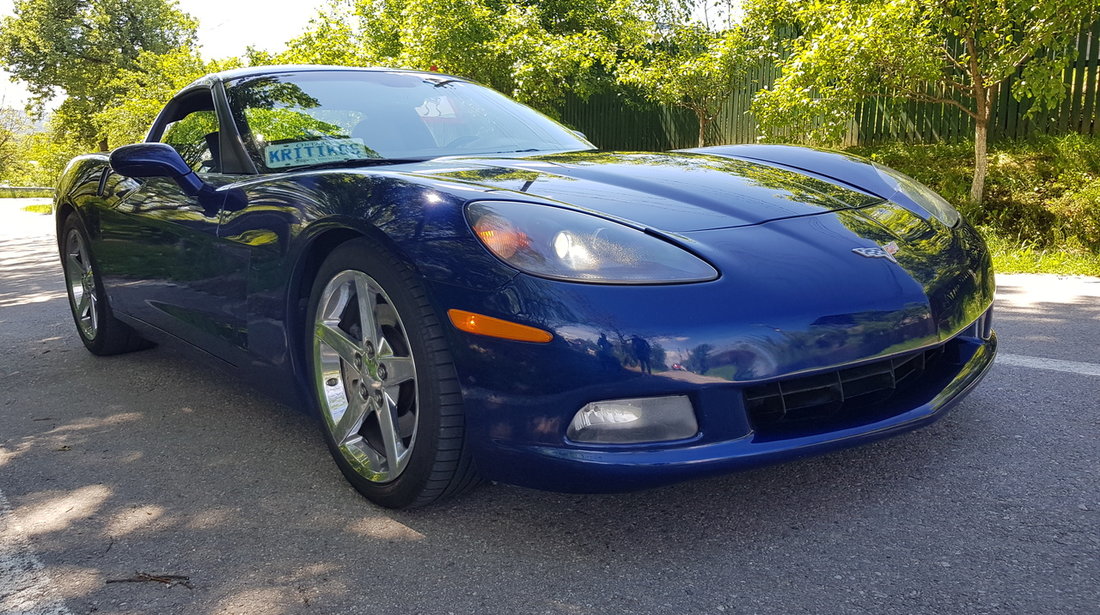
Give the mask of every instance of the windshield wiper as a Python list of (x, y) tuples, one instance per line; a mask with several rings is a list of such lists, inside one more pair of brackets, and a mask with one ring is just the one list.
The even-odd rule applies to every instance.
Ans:
[(518, 153), (524, 153), (544, 151), (538, 148), (527, 148), (529, 149), (505, 150), (482, 152), (469, 152), (450, 155), (458, 157), (465, 156), (482, 156), (499, 154)]
[(297, 171), (336, 168), (350, 168), (374, 166), (403, 164), (421, 162), (431, 158), (363, 158), (361, 159), (353, 159), (334, 161), (301, 166), (286, 170), (291, 171)]
[(435, 87), (442, 87), (456, 82), (460, 82), (460, 79), (450, 78), (442, 78), (438, 79), (432, 78), (425, 78), (424, 81), (431, 84)]

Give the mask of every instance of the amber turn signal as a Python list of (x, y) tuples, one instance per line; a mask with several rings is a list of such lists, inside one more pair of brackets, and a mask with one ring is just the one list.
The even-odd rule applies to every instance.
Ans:
[(478, 238), (495, 254), (502, 259), (512, 258), (516, 253), (530, 245), (530, 240), (526, 234), (516, 230), (509, 221), (500, 216), (489, 214), (481, 217), (473, 224), (473, 229)]
[(462, 310), (450, 309), (448, 315), (453, 325), (460, 330), (475, 334), (519, 341), (542, 343), (550, 342), (553, 337), (551, 333), (537, 328)]

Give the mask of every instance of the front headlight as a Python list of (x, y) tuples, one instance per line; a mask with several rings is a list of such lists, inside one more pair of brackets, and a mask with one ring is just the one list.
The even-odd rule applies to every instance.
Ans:
[(898, 191), (904, 194), (915, 203), (948, 227), (953, 227), (960, 221), (960, 215), (954, 207), (934, 191), (916, 180), (900, 172), (877, 163), (871, 163), (887, 183), (895, 186)]
[(488, 250), (509, 265), (529, 274), (560, 280), (612, 284), (657, 284), (708, 281), (718, 277), (717, 271), (704, 261), (688, 252), (659, 238), (622, 224), (579, 212), (534, 203), (492, 201), (470, 203), (466, 209), (467, 219), (475, 235)]

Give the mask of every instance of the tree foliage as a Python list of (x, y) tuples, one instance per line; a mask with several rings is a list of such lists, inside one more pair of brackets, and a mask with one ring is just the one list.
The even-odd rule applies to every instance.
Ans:
[(1035, 110), (1055, 105), (1066, 95), (1061, 72), (1077, 55), (1070, 45), (1083, 26), (1100, 16), (1100, 5), (1094, 0), (848, 0), (826, 3), (791, 0), (759, 0), (748, 7), (749, 21), (793, 23), (804, 35), (791, 41), (788, 58), (782, 63), (783, 74), (772, 89), (760, 93), (752, 109), (765, 130), (785, 129), (784, 136), (800, 135), (818, 142), (837, 142), (845, 132), (858, 102), (870, 97), (894, 97), (959, 106), (975, 123), (975, 167), (970, 197), (974, 204), (981, 201), (987, 164), (986, 142), (994, 93), (1016, 74), (1022, 75), (1011, 86), (1016, 99), (1032, 98)]
[(0, 169), (0, 182), (16, 186), (52, 186), (68, 162), (75, 156), (87, 152), (86, 146), (64, 136), (52, 120), (46, 130), (16, 135), (12, 143), (15, 154)]
[(474, 79), (502, 91), (555, 117), (568, 94), (583, 98), (600, 91), (616, 91), (623, 83), (652, 101), (682, 106), (695, 112), (701, 133), (716, 119), (739, 74), (754, 60), (753, 47), (739, 29), (717, 33), (692, 20), (692, 2), (684, 0), (593, 0), (582, 4), (569, 0), (460, 0), (416, 2), (408, 0), (332, 0), (280, 59), (291, 62), (397, 66), (424, 70), (433, 69)]
[(28, 123), (25, 115), (21, 110), (5, 107), (0, 107), (0, 180), (13, 173), (21, 158), (19, 154), (19, 143), (22, 137), (28, 130)]
[(105, 108), (95, 113), (92, 119), (96, 132), (114, 146), (141, 141), (158, 113), (174, 94), (197, 79), (209, 73), (240, 67), (243, 61), (236, 58), (218, 61), (205, 61), (190, 47), (182, 47), (163, 53), (141, 52), (135, 60), (133, 67), (120, 70), (108, 84), (108, 88), (116, 95), (107, 101)]
[(437, 0), (416, 2), (408, 0), (333, 0), (321, 11), (304, 34), (291, 42), (289, 51), (278, 59), (285, 61), (364, 65), (381, 65), (426, 70), (433, 69), (477, 80), (555, 116), (568, 92), (583, 97), (614, 85), (614, 64), (627, 47), (636, 45), (643, 32), (643, 20), (669, 3), (663, 0), (595, 0), (585, 3), (557, 0), (538, 2), (534, 0)]
[(691, 110), (695, 114), (698, 124), (698, 147), (704, 146), (708, 126), (717, 119), (736, 86), (736, 80), (744, 75), (750, 66), (756, 65), (761, 57), (762, 49), (741, 27), (716, 33), (697, 23), (659, 24), (650, 22), (648, 40), (617, 66), (618, 82), (638, 88), (646, 98), (659, 103), (678, 106)]
[[(1055, 106), (1066, 93), (1060, 71), (1078, 54), (1068, 46), (1084, 21), (1100, 17), (1097, 0), (813, 0), (744, 0), (746, 20), (738, 26), (728, 19), (736, 3), (731, 0), (397, 0), (330, 0), (283, 54), (250, 49), (246, 58), (207, 62), (194, 51), (196, 24), (173, 0), (15, 0), (15, 15), (0, 21), (0, 63), (31, 87), (37, 111), (54, 93), (68, 96), (52, 119), (50, 137), (61, 151), (80, 145), (114, 146), (140, 139), (160, 108), (175, 92), (202, 74), (238, 66), (284, 62), (390, 66), (447, 72), (475, 79), (557, 117), (566, 99), (607, 91), (689, 109), (698, 121), (700, 146), (731, 95), (738, 77), (765, 56), (784, 57), (782, 75), (773, 88), (758, 95), (753, 111), (768, 137), (828, 143), (838, 141), (848, 129), (856, 106), (868, 97), (893, 97), (938, 102), (959, 107), (975, 121), (975, 168), (970, 197), (981, 197), (985, 170), (985, 137), (996, 92), (1011, 80), (1014, 96), (1034, 100), (1033, 110)], [(36, 151), (34, 160), (48, 158), (31, 137), (11, 138), (0, 123), (0, 165), (18, 140), (20, 152)]]
[(56, 114), (64, 120), (56, 123), (63, 133), (90, 144), (98, 141), (104, 149), (108, 143), (97, 132), (92, 116), (103, 109), (119, 91), (112, 85), (123, 71), (136, 69), (139, 55), (146, 53), (160, 54), (194, 42), (196, 22), (177, 8), (175, 0), (16, 0), (14, 8), (16, 13), (0, 22), (0, 61), (13, 76), (27, 83), (32, 94), (31, 107), (40, 112), (47, 101), (60, 91), (67, 96)]

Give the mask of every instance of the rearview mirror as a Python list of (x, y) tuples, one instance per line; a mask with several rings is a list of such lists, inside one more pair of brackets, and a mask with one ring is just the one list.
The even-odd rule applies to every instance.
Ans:
[(119, 147), (114, 150), (109, 158), (111, 168), (120, 175), (136, 178), (155, 177), (165, 177), (173, 179), (185, 193), (191, 196), (198, 196), (206, 185), (192, 170), (173, 147), (163, 143), (141, 143)]

